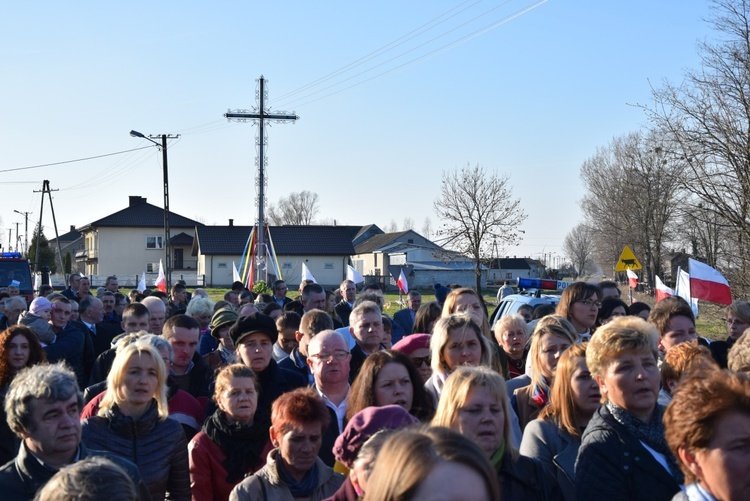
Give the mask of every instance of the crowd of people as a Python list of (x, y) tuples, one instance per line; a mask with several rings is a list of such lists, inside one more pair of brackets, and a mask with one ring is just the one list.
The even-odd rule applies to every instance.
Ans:
[[(573, 283), (564, 290), (557, 306), (522, 307), (491, 324), (484, 299), (471, 288), (435, 286), (436, 301), (423, 302), (420, 292), (409, 292), (405, 307), (391, 317), (384, 313), (386, 299), (377, 283), (361, 289), (346, 279), (335, 292), (304, 280), (294, 299), (281, 279), (272, 283), (270, 293), (255, 295), (238, 283), (215, 303), (204, 290), (177, 282), (167, 294), (161, 291), (121, 293), (115, 276), (94, 294), (88, 278), (73, 274), (69, 286), (59, 294), (45, 287), (32, 301), (0, 290), (0, 394), (3, 398), (0, 441), (0, 489), (4, 500), (120, 499), (389, 501), (418, 499), (527, 500), (645, 500), (732, 501), (750, 499), (750, 333), (750, 302), (736, 301), (725, 310), (727, 338), (711, 341), (698, 335), (691, 305), (674, 296), (653, 305), (622, 302), (617, 283)], [(507, 283), (498, 294), (499, 300), (510, 291)]]

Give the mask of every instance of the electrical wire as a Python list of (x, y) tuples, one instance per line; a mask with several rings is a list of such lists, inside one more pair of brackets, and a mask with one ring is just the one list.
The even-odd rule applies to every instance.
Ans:
[(123, 154), (152, 147), (150, 146), (146, 146), (144, 147), (136, 148), (127, 150), (78, 159), (64, 161), (44, 164), (0, 170), (1, 173), (26, 170), (72, 163), (86, 161), (101, 158)]

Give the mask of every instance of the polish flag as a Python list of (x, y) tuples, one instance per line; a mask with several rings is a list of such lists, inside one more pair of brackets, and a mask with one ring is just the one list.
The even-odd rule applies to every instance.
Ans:
[(731, 290), (727, 281), (717, 270), (704, 263), (689, 258), (690, 282), (691, 294), (693, 298), (701, 299), (720, 304), (730, 305), (732, 302)]
[(166, 293), (166, 279), (164, 269), (160, 258), (158, 276), (154, 284), (158, 290)]
[(656, 286), (656, 300), (657, 302), (667, 297), (674, 296), (676, 291), (666, 286), (658, 276), (655, 276)]
[(629, 282), (629, 287), (632, 288), (636, 288), (638, 283), (638, 277), (636, 273), (629, 269), (627, 269), (626, 272)]
[(403, 269), (401, 269), (399, 277), (397, 281), (397, 284), (399, 288), (404, 294), (408, 294), (409, 289), (408, 287), (408, 283), (404, 273)]

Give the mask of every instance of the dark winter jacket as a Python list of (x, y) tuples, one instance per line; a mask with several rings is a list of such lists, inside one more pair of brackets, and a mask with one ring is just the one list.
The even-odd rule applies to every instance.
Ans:
[(500, 485), (500, 499), (509, 500), (563, 501), (563, 497), (555, 478), (546, 471), (540, 463), (533, 459), (522, 456), (518, 456), (514, 461), (511, 455), (506, 452), (498, 472)]
[(141, 418), (136, 421), (122, 414), (116, 405), (107, 411), (106, 417), (97, 416), (86, 419), (82, 425), (82, 440), (88, 447), (110, 451), (131, 461), (138, 466), (152, 499), (163, 500), (169, 491), (169, 499), (190, 500), (190, 488), (187, 443), (182, 427), (176, 420), (159, 418), (155, 400), (151, 406)]
[(597, 410), (584, 433), (575, 468), (575, 477), (577, 497), (578, 501), (607, 501), (647, 499), (651, 501), (669, 501), (680, 490), (677, 481), (627, 429), (616, 421), (604, 404)]
[[(26, 446), (22, 444), (18, 454), (14, 460), (4, 465), (0, 470), (0, 496), (5, 501), (27, 501), (33, 499), (38, 489), (44, 486), (58, 470), (41, 463), (29, 452)], [(78, 452), (78, 460), (93, 456), (103, 456), (122, 467), (135, 484), (139, 500), (147, 500), (151, 499), (148, 491), (142, 481), (137, 467), (132, 463), (114, 454), (104, 451), (89, 450), (81, 443)]]

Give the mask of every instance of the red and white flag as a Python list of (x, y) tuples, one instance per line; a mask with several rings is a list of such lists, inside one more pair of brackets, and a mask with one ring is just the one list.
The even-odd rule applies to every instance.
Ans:
[(158, 276), (156, 279), (154, 284), (158, 290), (166, 293), (166, 278), (164, 270), (161, 259), (160, 258)]
[(690, 284), (691, 294), (692, 298), (701, 299), (720, 304), (730, 305), (732, 302), (731, 290), (727, 281), (717, 270), (704, 263), (689, 258)]
[(628, 277), (629, 285), (630, 288), (636, 288), (638, 283), (638, 277), (636, 273), (629, 269), (628, 270), (627, 268), (626, 273)]
[(666, 286), (658, 276), (655, 276), (656, 285), (656, 289), (655, 293), (657, 302), (667, 297), (674, 296), (676, 291)]
[(404, 273), (403, 269), (401, 269), (397, 284), (399, 288), (404, 294), (408, 294), (409, 289), (408, 287), (408, 283)]

